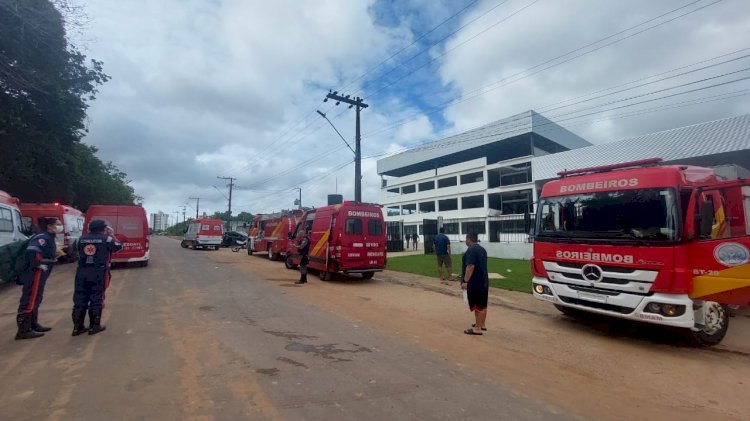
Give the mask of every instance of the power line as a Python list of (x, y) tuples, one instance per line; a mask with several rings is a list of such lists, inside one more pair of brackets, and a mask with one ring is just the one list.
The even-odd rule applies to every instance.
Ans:
[[(568, 62), (630, 38), (703, 9), (721, 2), (718, 0), (707, 4), (641, 30), (592, 49), (573, 56), (557, 63), (553, 62), (570, 55), (637, 28), (650, 23), (704, 0), (697, 0), (677, 8), (605, 37), (552, 58), (502, 79), (469, 92), (456, 100), (447, 101), (432, 108), (432, 112), (421, 112), (386, 127), (394, 128), (412, 121), (414, 117), (433, 114), (442, 111), (446, 108), (481, 96), (491, 91), (511, 84)], [(387, 128), (381, 128), (375, 132), (364, 135), (365, 138), (384, 131)], [(539, 69), (531, 73), (525, 74), (535, 69)], [(549, 64), (549, 66), (541, 67)]]

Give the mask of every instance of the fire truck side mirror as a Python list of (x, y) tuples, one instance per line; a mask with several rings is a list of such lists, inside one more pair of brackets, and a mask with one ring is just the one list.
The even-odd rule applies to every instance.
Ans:
[(711, 238), (711, 236), (713, 225), (713, 219), (714, 215), (713, 208), (713, 204), (710, 202), (704, 202), (701, 204), (699, 217), (700, 221), (699, 226), (700, 229), (699, 234), (699, 239), (707, 239)]

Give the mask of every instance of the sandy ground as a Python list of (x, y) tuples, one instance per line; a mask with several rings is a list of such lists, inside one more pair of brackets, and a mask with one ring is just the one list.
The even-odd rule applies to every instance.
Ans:
[(406, 340), (464, 366), (495, 377), (523, 395), (534, 397), (586, 418), (617, 419), (676, 417), (683, 419), (746, 419), (750, 413), (749, 387), (750, 379), (750, 316), (745, 312), (732, 318), (730, 330), (724, 343), (716, 347), (701, 349), (688, 346), (679, 334), (654, 326), (597, 318), (586, 321), (577, 321), (561, 315), (552, 306), (535, 300), (528, 294), (494, 291), (488, 318), (488, 332), (483, 336), (466, 336), (461, 331), (470, 325), (472, 317), (460, 299), (457, 285), (442, 285), (434, 279), (402, 273), (385, 272), (368, 281), (339, 275), (326, 283), (313, 276), (305, 287), (288, 288), (299, 273), (285, 269), (282, 262), (270, 262), (264, 257), (224, 249), (208, 255), (216, 262), (231, 265), (238, 270), (276, 282), (284, 292), (386, 335)]

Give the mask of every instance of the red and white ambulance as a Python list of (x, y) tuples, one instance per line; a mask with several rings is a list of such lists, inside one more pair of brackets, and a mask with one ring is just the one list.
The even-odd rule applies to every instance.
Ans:
[(8, 244), (13, 242), (26, 240), (27, 236), (23, 233), (28, 230), (28, 225), (25, 225), (19, 208), (20, 200), (16, 197), (12, 196), (5, 192), (0, 190), (0, 246)]
[(85, 217), (84, 213), (77, 209), (70, 206), (58, 203), (20, 203), (20, 210), (27, 226), (34, 224), (38, 226), (40, 218), (49, 217), (54, 217), (59, 219), (63, 223), (64, 229), (63, 235), (57, 235), (58, 248), (65, 256), (60, 258), (69, 261), (77, 260), (77, 248), (76, 244), (83, 232)]
[(218, 219), (206, 218), (199, 218), (189, 221), (188, 228), (180, 245), (184, 248), (190, 247), (195, 250), (199, 248), (218, 250), (222, 244), (224, 230), (222, 221)]
[(255, 215), (250, 230), (250, 243), (248, 247), (248, 256), (254, 252), (266, 253), (270, 260), (278, 260), (286, 257), (289, 241), (289, 236), (295, 229), (303, 214), (303, 210), (294, 210), (270, 214)]
[(322, 280), (329, 280), (334, 273), (359, 274), (365, 279), (371, 279), (376, 272), (384, 270), (387, 262), (386, 247), (386, 232), (381, 205), (346, 201), (341, 204), (328, 206), (306, 211), (294, 230), (293, 243), (289, 244), (285, 261), (286, 267), (290, 269), (296, 268), (300, 261), (295, 245), (299, 245), (301, 228), (304, 226), (310, 234), (311, 241), (308, 268), (318, 271)]
[(103, 220), (114, 230), (114, 236), (122, 243), (123, 248), (113, 255), (112, 263), (137, 263), (144, 267), (148, 265), (150, 253), (150, 241), (147, 216), (144, 207), (132, 205), (92, 205), (87, 209), (84, 227), (84, 234), (88, 232), (88, 226), (92, 220)]
[(553, 303), (563, 313), (573, 315), (582, 311), (682, 328), (700, 345), (718, 344), (726, 334), (729, 322), (727, 305), (750, 305), (750, 179), (721, 181), (712, 169), (682, 165), (660, 166), (661, 159), (656, 159), (563, 172), (561, 177), (544, 185), (538, 205), (532, 265), (534, 297)]

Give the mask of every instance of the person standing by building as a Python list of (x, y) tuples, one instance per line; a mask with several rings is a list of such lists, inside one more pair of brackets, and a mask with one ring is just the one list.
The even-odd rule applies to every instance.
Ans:
[(20, 278), (23, 287), (17, 314), (17, 323), (18, 331), (15, 340), (39, 338), (46, 332), (52, 329), (38, 324), (39, 307), (43, 299), (44, 290), (56, 259), (57, 250), (55, 240), (56, 234), (63, 233), (64, 227), (60, 220), (56, 218), (40, 218), (40, 224), (41, 232), (30, 239), (25, 253), (25, 266)]
[[(89, 225), (89, 233), (81, 237), (78, 241), (78, 266), (76, 272), (73, 299), (73, 308), (72, 315), (73, 327), (72, 336), (77, 336), (88, 331), (89, 335), (97, 334), (107, 328), (100, 324), (104, 305), (105, 291), (109, 283), (111, 257), (112, 253), (121, 250), (122, 246), (113, 236), (109, 235), (106, 222), (102, 220), (93, 220)], [(84, 325), (87, 310), (90, 324), (87, 330)]]
[(406, 247), (406, 251), (410, 250), (410, 241), (411, 235), (410, 233), (406, 233), (405, 235)]
[(310, 238), (308, 232), (304, 226), (303, 226), (300, 233), (302, 237), (298, 245), (296, 245), (300, 258), (299, 271), (300, 269), (300, 279), (294, 283), (296, 284), (303, 284), (307, 283), (307, 266), (309, 262), (309, 258)]
[[(449, 238), (444, 233), (445, 229), (440, 227), (438, 235), (434, 237), (433, 242), (437, 259), (437, 271), (441, 281), (452, 279), (452, 272), (451, 249)], [(443, 266), (446, 270), (446, 274), (444, 279), (443, 272)]]
[(413, 233), (412, 235), (413, 249), (416, 250), (418, 249), (418, 243), (419, 237), (417, 233), (417, 232)]
[(469, 232), (466, 236), (466, 241), (467, 249), (462, 258), (462, 265), (461, 288), (467, 291), (468, 300), (470, 311), (474, 312), (475, 316), (475, 322), (472, 327), (464, 330), (464, 334), (475, 335), (482, 335), (482, 330), (487, 330), (485, 325), (487, 312), (489, 283), (487, 265), (488, 260), (486, 250), (478, 244), (478, 236), (476, 232)]

